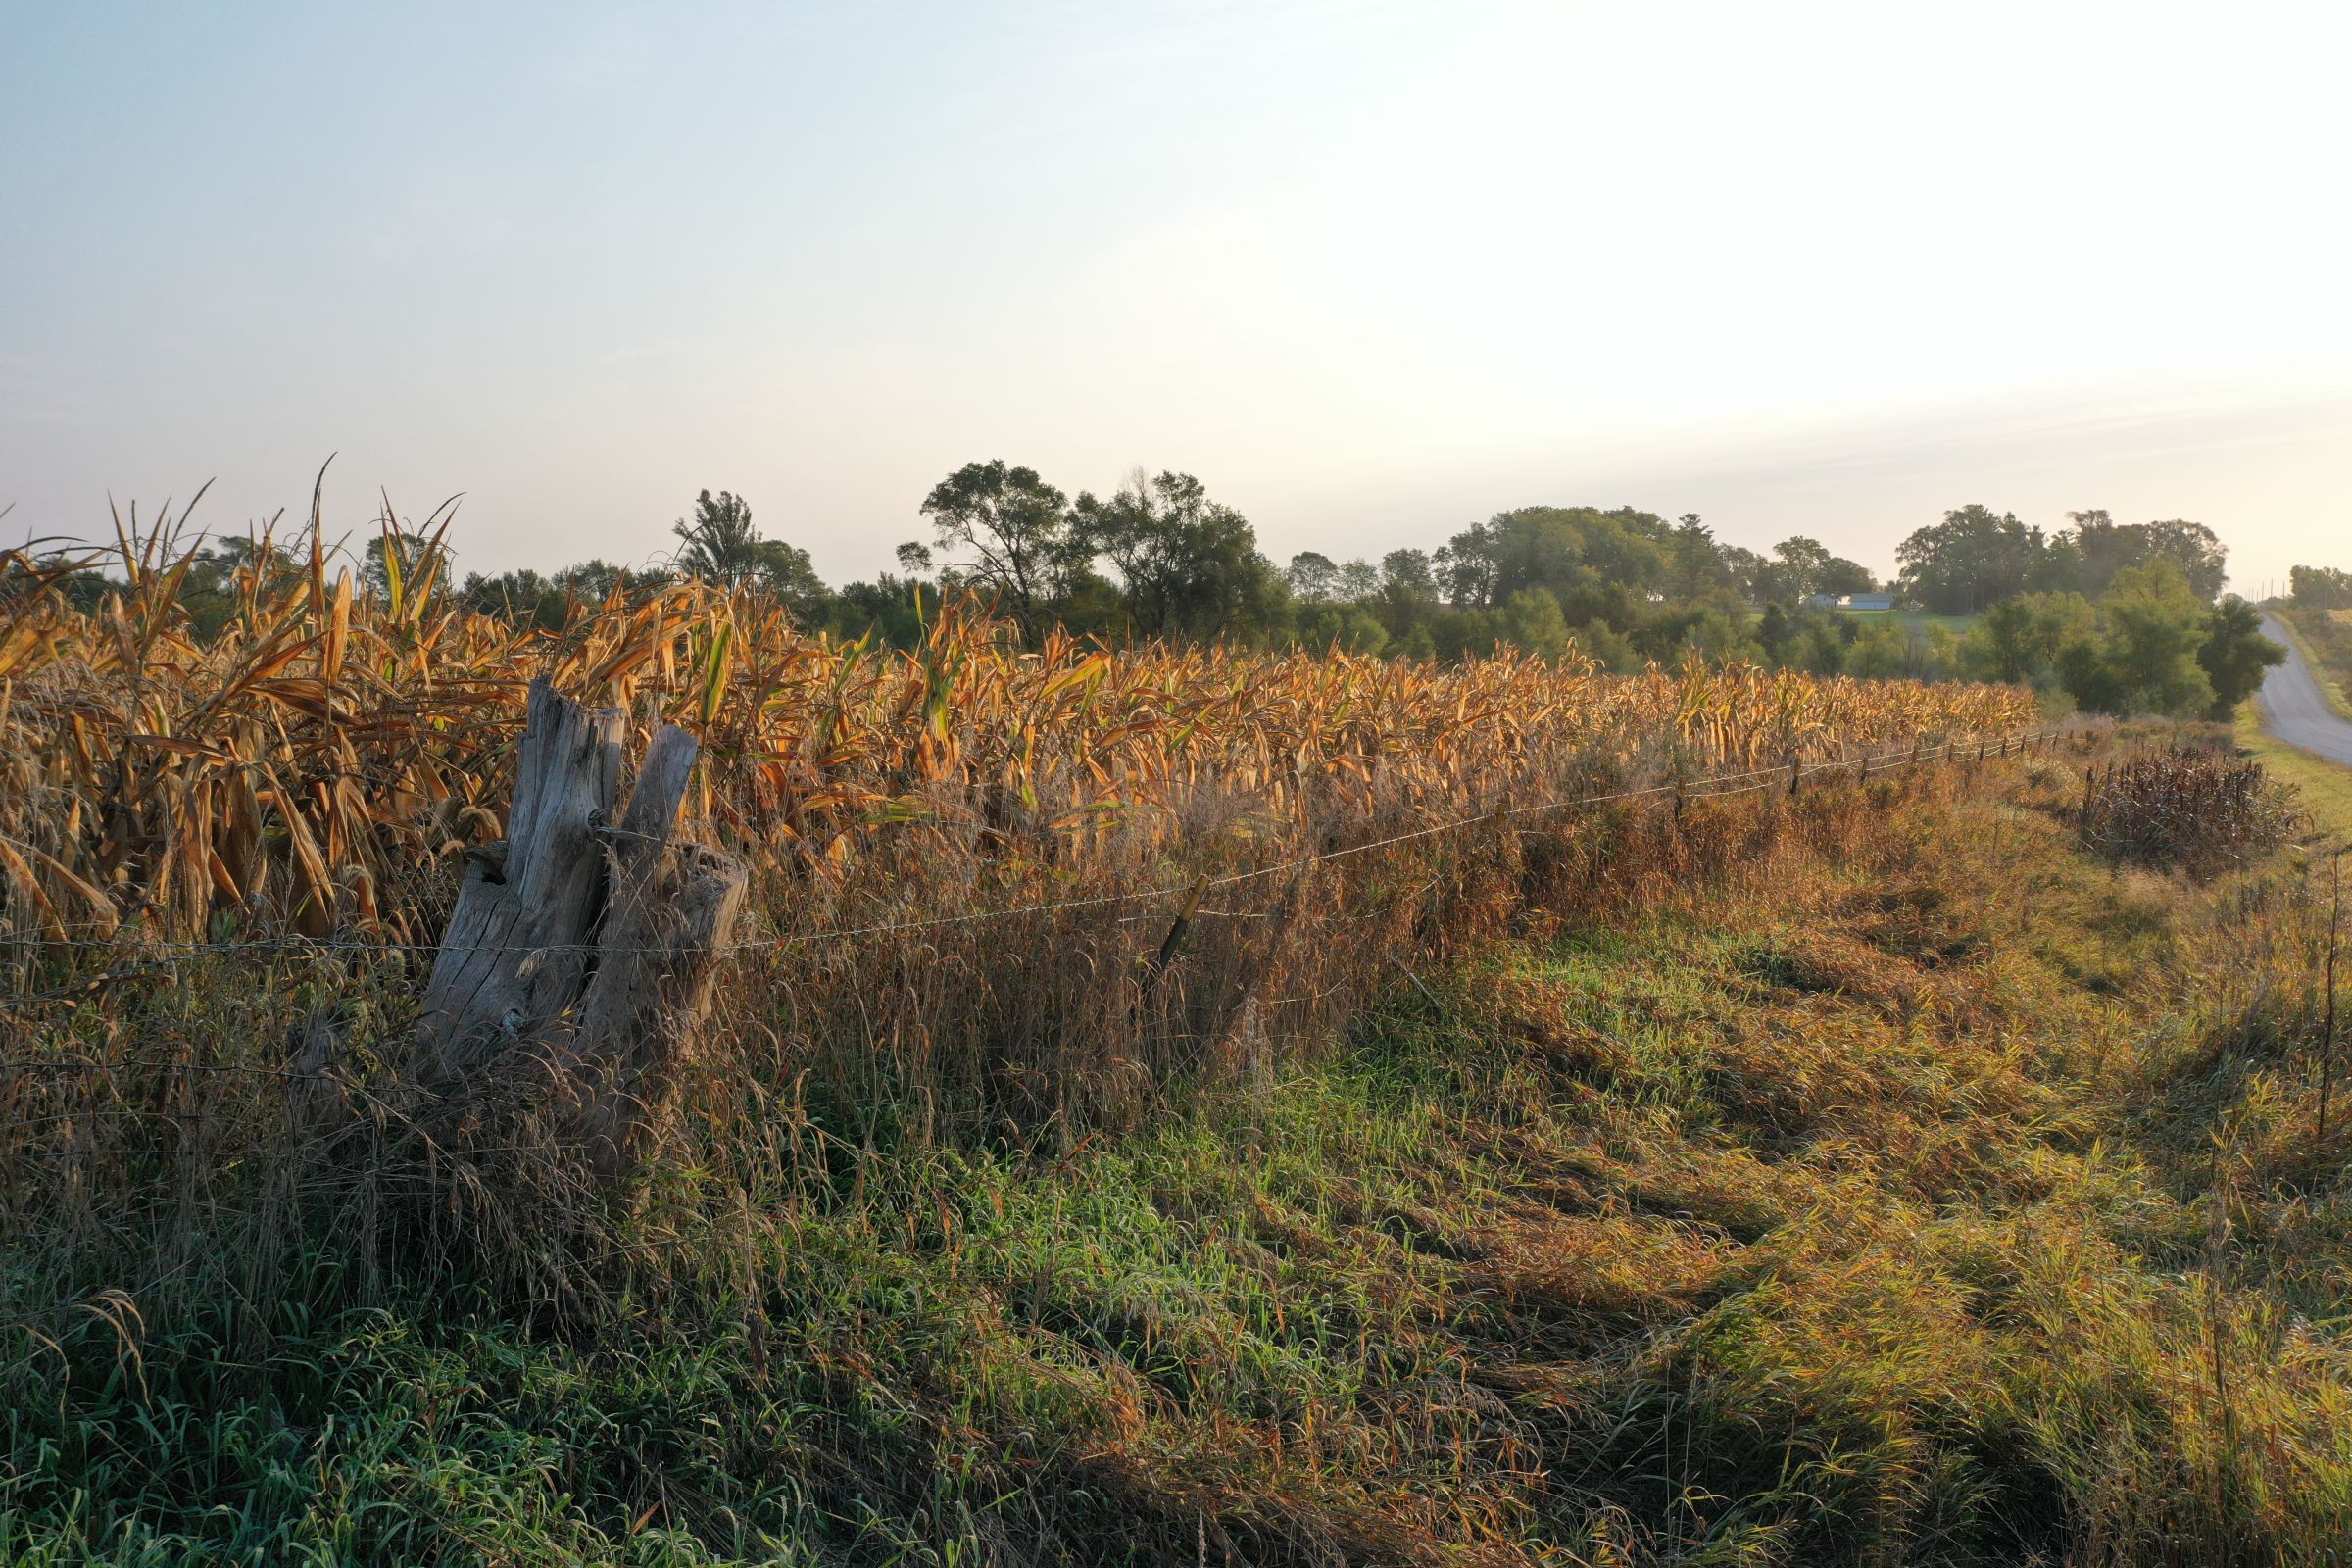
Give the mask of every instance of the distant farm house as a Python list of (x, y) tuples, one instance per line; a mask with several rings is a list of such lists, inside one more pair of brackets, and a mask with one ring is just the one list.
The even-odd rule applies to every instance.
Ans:
[(1811, 595), (1805, 602), (1808, 608), (1856, 612), (1889, 611), (1893, 609), (1895, 596), (1888, 592), (1868, 592), (1841, 596), (1823, 594)]

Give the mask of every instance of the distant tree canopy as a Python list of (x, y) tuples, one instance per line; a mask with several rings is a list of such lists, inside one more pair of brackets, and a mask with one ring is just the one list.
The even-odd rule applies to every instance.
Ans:
[(1105, 500), (1083, 491), (1071, 508), (1070, 523), (1080, 549), (1110, 564), (1122, 591), (1127, 618), (1135, 633), (1201, 638), (1248, 633), (1273, 625), (1286, 592), (1282, 579), (1256, 547), (1254, 529), (1235, 508), (1209, 500), (1201, 483), (1191, 475), (1165, 471), (1149, 480), (1139, 468), (1121, 489)]
[(489, 577), (477, 572), (467, 575), (459, 592), (459, 600), (477, 612), (531, 622), (551, 631), (562, 625), (575, 604), (601, 605), (625, 584), (653, 587), (670, 580), (670, 573), (659, 570), (634, 571), (594, 558), (546, 575), (528, 567)]
[(2105, 510), (2069, 513), (2072, 527), (2051, 535), (1979, 504), (1947, 512), (1942, 522), (1914, 531), (1897, 549), (1902, 588), (1924, 608), (1940, 614), (1969, 614), (2029, 592), (2077, 592), (2094, 600), (2104, 596), (2120, 573), (2163, 559), (2177, 566), (2191, 593), (2208, 604), (2218, 597), (2226, 579), (2227, 552), (2209, 526), (2181, 519), (2117, 525)]
[(2012, 514), (1995, 514), (1987, 508), (1974, 504), (1946, 513), (1943, 522), (1917, 530), (1899, 545), (1897, 552), (1902, 587), (1931, 611), (1944, 614), (1971, 613), (2038, 586), (2035, 566), (2046, 558), (2047, 542), (2040, 529), (2028, 527)]
[(827, 592), (805, 549), (763, 537), (754, 523), (750, 505), (733, 493), (702, 491), (698, 497), (692, 518), (680, 518), (671, 529), (681, 543), (673, 558), (673, 568), (681, 575), (696, 577), (730, 588), (761, 585), (793, 608), (813, 609), (821, 604)]
[(2328, 610), (2352, 609), (2352, 572), (2337, 568), (2296, 565), (2289, 570), (2290, 597), (2297, 607)]
[(2068, 514), (2076, 525), (2070, 538), (2078, 564), (2077, 588), (2093, 598), (2102, 597), (2120, 572), (2167, 560), (2179, 568), (2191, 593), (2206, 603), (2218, 599), (2226, 578), (2227, 551), (2210, 527), (2179, 518), (2139, 524), (2115, 524), (2104, 511)]
[[(1055, 629), (1112, 639), (1173, 636), (1449, 662), (1511, 647), (1541, 658), (1581, 657), (1621, 672), (1696, 656), (1852, 676), (1967, 677), (2030, 684), (2088, 710), (2120, 713), (2221, 711), (2252, 691), (2278, 657), (2250, 607), (2219, 598), (2228, 558), (2210, 527), (2180, 519), (2118, 525), (2106, 511), (2074, 512), (2054, 534), (1980, 504), (1953, 509), (1898, 545), (1899, 589), (1911, 607), (1974, 620), (1963, 633), (1923, 615), (1846, 613), (1823, 603), (1880, 587), (1869, 569), (1803, 533), (1759, 551), (1722, 541), (1695, 513), (1669, 518), (1632, 507), (1513, 508), (1451, 532), (1438, 548), (1396, 547), (1374, 561), (1301, 550), (1279, 568), (1263, 553), (1249, 518), (1187, 472), (1135, 470), (1115, 492), (1067, 494), (1033, 469), (997, 459), (965, 464), (934, 484), (916, 509), (930, 536), (899, 547), (899, 570), (832, 589), (819, 578), (806, 549), (763, 533), (739, 493), (704, 490), (670, 529), (676, 548), (660, 568), (629, 568), (594, 559), (548, 572), (523, 567), (436, 589), (468, 610), (558, 630), (586, 607), (688, 578), (773, 595), (810, 629), (908, 646), (920, 639), (943, 593), (968, 590), (992, 602), (1013, 635), (1035, 646)], [(181, 590), (198, 635), (212, 635), (262, 586), (305, 568), (260, 539), (210, 542), (193, 556)], [(360, 591), (380, 597), (415, 593), (431, 534), (389, 522), (360, 550)], [(2352, 607), (2352, 573), (2298, 565), (2291, 578), (2298, 606)], [(74, 602), (96, 607), (110, 590), (107, 578), (86, 570), (65, 584)]]
[(2258, 688), (2267, 670), (2283, 660), (2285, 653), (2262, 634), (2259, 612), (2238, 598), (2210, 605), (2172, 557), (2154, 554), (2144, 564), (2117, 568), (2097, 604), (2076, 592), (2043, 592), (2005, 600), (1986, 611), (1958, 645), (1960, 672), (1984, 679), (2022, 683), (2062, 691), (2083, 710), (2108, 713), (2227, 713)]
[(1669, 564), (1663, 519), (1628, 509), (1605, 513), (1587, 508), (1536, 507), (1507, 512), (1456, 534), (1438, 555), (1434, 565), (1453, 604), (1478, 607), (1502, 605), (1521, 592), (1542, 587), (1562, 600), (1604, 598), (1618, 604), (1627, 594), (1645, 594), (1665, 582)]
[(1804, 599), (1819, 596), (1840, 597), (1875, 590), (1876, 581), (1868, 570), (1855, 562), (1835, 556), (1820, 541), (1797, 535), (1776, 546), (1769, 570), (1775, 575), (1783, 593), (1771, 597)]
[[(1089, 550), (1062, 494), (1028, 467), (1008, 467), (1002, 460), (968, 464), (934, 487), (919, 510), (934, 524), (936, 548), (956, 558), (936, 563), (943, 582), (990, 593), (1033, 639), (1053, 602), (1062, 597), (1087, 569)], [(935, 564), (929, 550), (917, 545), (902, 549), (902, 561), (918, 567)]]

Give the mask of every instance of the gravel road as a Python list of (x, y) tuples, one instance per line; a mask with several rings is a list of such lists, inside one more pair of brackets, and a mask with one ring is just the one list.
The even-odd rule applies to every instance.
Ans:
[(2265, 728), (2278, 739), (2331, 760), (2352, 765), (2352, 722), (2334, 713), (2285, 630), (2273, 615), (2263, 615), (2264, 634), (2288, 650), (2288, 662), (2270, 670), (2257, 698)]

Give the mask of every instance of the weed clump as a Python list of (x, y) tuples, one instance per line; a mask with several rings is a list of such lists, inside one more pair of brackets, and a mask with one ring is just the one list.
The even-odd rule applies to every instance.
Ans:
[(2281, 843), (2291, 818), (2282, 792), (2272, 784), (2260, 762), (2232, 759), (2210, 747), (2174, 745), (2133, 755), (2087, 775), (2081, 811), (2081, 835), (2085, 847), (2112, 859), (2211, 875)]

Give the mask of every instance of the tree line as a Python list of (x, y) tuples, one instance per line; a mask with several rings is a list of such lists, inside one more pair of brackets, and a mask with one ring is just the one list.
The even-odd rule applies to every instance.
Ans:
[(2339, 568), (2297, 565), (2290, 569), (2289, 598), (2296, 608), (2324, 611), (2352, 609), (2352, 572)]
[[(936, 483), (918, 508), (929, 536), (900, 546), (897, 570), (834, 588), (820, 579), (806, 549), (763, 532), (741, 495), (705, 491), (671, 528), (674, 548), (653, 568), (591, 560), (546, 573), (530, 568), (463, 577), (455, 597), (476, 612), (559, 627), (578, 604), (685, 577), (773, 594), (809, 629), (912, 645), (941, 594), (965, 590), (991, 600), (1018, 636), (1035, 643), (1056, 626), (1082, 636), (1216, 640), (1448, 662), (1508, 646), (1544, 658), (1575, 650), (1619, 672), (1699, 657), (1867, 677), (1982, 678), (2027, 683), (2085, 710), (2119, 713), (2221, 711), (2247, 695), (2275, 657), (2250, 607), (2221, 597), (2228, 553), (2210, 527), (2182, 519), (2118, 524), (2104, 510), (2070, 513), (2068, 526), (2050, 533), (1978, 504), (1955, 509), (1901, 541), (1893, 582), (1799, 534), (1760, 553), (1720, 539), (1694, 513), (1673, 518), (1633, 508), (1524, 506), (1472, 524), (1436, 545), (1343, 562), (1309, 550), (1279, 566), (1260, 550), (1252, 524), (1190, 473), (1134, 471), (1115, 492), (1066, 494), (1029, 467), (994, 461), (969, 463)], [(260, 546), (232, 538), (205, 548), (184, 588), (200, 629), (234, 603), (233, 582)], [(391, 530), (367, 545), (362, 586), (381, 594), (425, 541), (421, 533)], [(1835, 601), (1876, 589), (1933, 616), (1845, 613)]]
[(1901, 589), (1912, 602), (1936, 614), (1974, 614), (2006, 600), (2036, 593), (2077, 593), (2095, 601), (2106, 594), (2120, 572), (2166, 561), (2178, 567), (2192, 593), (2209, 603), (2219, 597), (2226, 579), (2227, 550), (2210, 527), (2183, 518), (2121, 525), (2104, 510), (2068, 513), (2071, 526), (2052, 533), (2025, 524), (2014, 514), (1973, 505), (1947, 512), (1942, 522), (1916, 530), (1897, 547)]
[[(1524, 507), (1468, 526), (1435, 549), (1396, 548), (1375, 562), (1303, 551), (1279, 565), (1261, 551), (1250, 520), (1189, 473), (1135, 471), (1115, 492), (1066, 494), (1030, 468), (996, 461), (968, 464), (934, 486), (918, 509), (930, 536), (898, 547), (898, 571), (831, 590), (815, 574), (805, 550), (760, 534), (742, 497), (705, 492), (672, 529), (679, 547), (655, 580), (671, 573), (773, 591), (813, 627), (906, 642), (918, 635), (925, 605), (942, 592), (967, 590), (987, 598), (1032, 643), (1055, 626), (1083, 636), (1243, 641), (1445, 661), (1488, 653), (1500, 644), (1550, 657), (1574, 644), (1617, 669), (1697, 653), (1716, 658), (1771, 659), (1755, 628), (1755, 608), (1873, 588), (1872, 573), (1809, 538), (1792, 536), (1765, 555), (1718, 540), (1695, 514), (1672, 521), (1634, 508)], [(467, 577), (461, 593), (477, 608), (558, 621), (571, 593), (610, 590), (618, 568), (595, 562), (545, 577), (530, 571)]]

